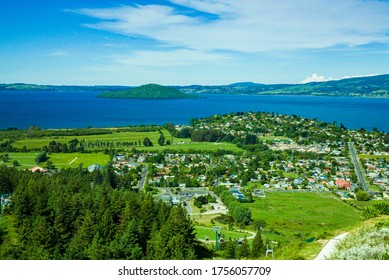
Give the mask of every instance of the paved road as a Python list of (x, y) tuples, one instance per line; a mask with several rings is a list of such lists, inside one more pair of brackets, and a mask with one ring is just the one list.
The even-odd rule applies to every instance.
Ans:
[(148, 170), (148, 166), (146, 165), (143, 169), (141, 174), (141, 178), (139, 182), (139, 189), (144, 189), (145, 184), (147, 176)]
[(355, 170), (358, 180), (360, 186), (363, 190), (368, 191), (370, 191), (369, 190), (365, 181), (363, 174), (362, 168), (360, 163), (358, 159), (358, 155), (357, 155), (356, 151), (352, 142), (349, 142), (348, 144), (352, 160), (353, 160)]
[(187, 212), (187, 213), (189, 216), (192, 215), (192, 210), (188, 202), (185, 202), (185, 208)]
[(316, 260), (326, 260), (331, 254), (335, 249), (336, 245), (344, 239), (348, 234), (349, 233), (344, 233), (340, 235), (339, 235), (332, 239), (324, 246), (319, 254), (315, 259)]

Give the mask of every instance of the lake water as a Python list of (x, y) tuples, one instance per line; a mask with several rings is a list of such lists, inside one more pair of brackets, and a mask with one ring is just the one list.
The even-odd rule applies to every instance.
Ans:
[(217, 114), (254, 111), (271, 112), (290, 115), (294, 114), (309, 118), (316, 118), (321, 121), (343, 123), (347, 128), (354, 129), (364, 128), (370, 130), (375, 127), (382, 131), (389, 132), (389, 99), (371, 98), (296, 96), (258, 96), (236, 95), (203, 95), (207, 98), (198, 99), (152, 100), (138, 99), (110, 99), (96, 98), (97, 92), (70, 92), (8, 91), (0, 93), (0, 129), (5, 129), (11, 127), (26, 128), (33, 124), (43, 128), (67, 128), (106, 127), (148, 124), (165, 124), (171, 122), (175, 124), (187, 124), (191, 118), (211, 116)]

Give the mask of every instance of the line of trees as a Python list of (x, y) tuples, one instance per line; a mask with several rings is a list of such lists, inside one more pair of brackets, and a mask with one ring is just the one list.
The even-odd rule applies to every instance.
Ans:
[(217, 186), (219, 187), (214, 187), (213, 190), (220, 198), (223, 202), (228, 208), (231, 215), (234, 219), (237, 225), (241, 227), (243, 227), (249, 225), (252, 221), (252, 213), (250, 209), (243, 204), (238, 201), (230, 192), (227, 188), (222, 186)]

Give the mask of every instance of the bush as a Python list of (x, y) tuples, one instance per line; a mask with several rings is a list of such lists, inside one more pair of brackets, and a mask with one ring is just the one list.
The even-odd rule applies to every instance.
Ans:
[(231, 215), (221, 214), (221, 215), (214, 218), (214, 220), (215, 220), (220, 223), (225, 224), (233, 224), (235, 222), (234, 219)]
[(378, 216), (379, 216), (379, 212), (375, 207), (370, 205), (371, 206), (366, 206), (363, 208), (362, 217), (362, 218), (366, 220), (369, 219), (374, 218)]
[(368, 228), (363, 228), (356, 232), (347, 236), (337, 247), (337, 251), (332, 254), (329, 259), (356, 260), (389, 260), (389, 227), (384, 227), (378, 230), (374, 227), (370, 227)]
[(380, 215), (389, 215), (389, 203), (381, 201), (382, 202), (376, 202), (374, 205), (375, 209), (376, 208)]
[(361, 190), (363, 191), (360, 191), (356, 193), (356, 197), (358, 201), (369, 201), (371, 199), (371, 195), (365, 191)]
[(35, 160), (36, 164), (38, 164), (44, 162), (48, 159), (47, 155), (48, 154), (44, 151), (40, 153), (36, 156)]

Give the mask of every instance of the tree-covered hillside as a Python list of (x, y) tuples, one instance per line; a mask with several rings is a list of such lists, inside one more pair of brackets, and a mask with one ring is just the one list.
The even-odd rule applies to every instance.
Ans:
[(252, 94), (275, 95), (313, 95), (336, 96), (378, 97), (389, 97), (389, 75), (377, 75), (377, 76), (353, 78), (323, 82), (313, 82), (305, 84), (272, 84), (238, 83), (220, 86), (202, 86), (196, 85), (194, 86), (180, 87), (180, 91), (187, 93), (198, 93), (221, 94)]
[(11, 208), (7, 209), (0, 228), (0, 259), (131, 259), (192, 259), (199, 258), (199, 246), (196, 242), (192, 224), (187, 218), (185, 210), (181, 207), (172, 207), (161, 201), (155, 201), (151, 195), (123, 188), (125, 177), (117, 177), (108, 165), (105, 171), (96, 170), (90, 174), (86, 169), (66, 169), (49, 176), (0, 166), (1, 192), (13, 193)]
[(100, 94), (98, 97), (109, 98), (115, 98), (136, 99), (168, 99), (197, 98), (196, 96), (183, 93), (176, 89), (175, 88), (163, 86), (155, 84), (148, 84), (142, 86), (127, 90), (121, 91), (113, 91)]

